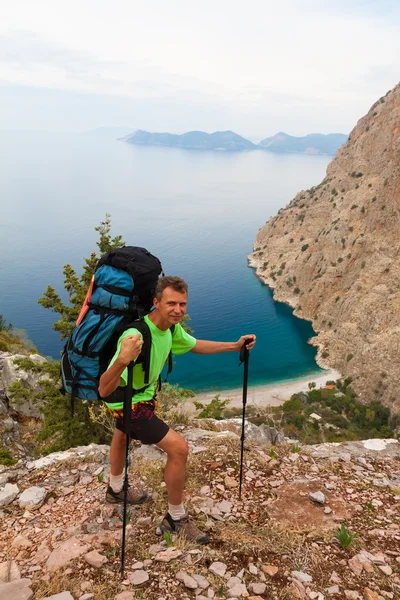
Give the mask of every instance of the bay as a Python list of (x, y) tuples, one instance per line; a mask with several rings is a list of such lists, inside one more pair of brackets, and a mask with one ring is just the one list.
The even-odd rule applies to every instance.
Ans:
[[(298, 155), (281, 155), (260, 151), (246, 153), (200, 152), (170, 148), (136, 147), (117, 140), (94, 139), (84, 135), (34, 132), (0, 132), (0, 253), (0, 313), (16, 327), (24, 329), (40, 352), (58, 358), (62, 346), (58, 334), (50, 329), (57, 316), (36, 303), (49, 283), (64, 295), (62, 265), (69, 263), (80, 272), (84, 257), (96, 248), (97, 235), (94, 230), (107, 212), (111, 213), (114, 235), (121, 234), (127, 244), (144, 246), (161, 259), (165, 273), (183, 277), (189, 284), (189, 312), (194, 335), (201, 339), (236, 340), (241, 334), (256, 333), (258, 342), (250, 358), (250, 384), (258, 384), (282, 381), (317, 372), (314, 349), (305, 342), (313, 335), (311, 325), (294, 317), (288, 307), (273, 301), (271, 291), (259, 282), (247, 263), (258, 228), (302, 189), (318, 184), (324, 176), (329, 157)], [(170, 381), (198, 391), (235, 388), (241, 385), (242, 369), (238, 368), (238, 355), (198, 356), (190, 354), (178, 358)]]

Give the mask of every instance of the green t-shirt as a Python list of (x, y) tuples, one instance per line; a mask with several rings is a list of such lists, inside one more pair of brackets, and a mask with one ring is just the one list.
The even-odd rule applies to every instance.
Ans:
[[(176, 324), (173, 335), (169, 329), (165, 331), (160, 330), (146, 315), (144, 319), (150, 329), (152, 342), (150, 360), (149, 387), (143, 392), (132, 397), (132, 404), (143, 401), (151, 400), (155, 394), (155, 391), (159, 376), (163, 368), (171, 350), (173, 354), (178, 355), (183, 354), (193, 349), (196, 343), (196, 339), (185, 331), (180, 324)], [(133, 386), (135, 390), (144, 387), (144, 374), (141, 363), (134, 366), (133, 377)], [(141, 332), (134, 328), (130, 328), (123, 333), (118, 340), (117, 349), (115, 354), (110, 362), (110, 366), (114, 363), (119, 354), (122, 340), (126, 337), (132, 335), (136, 335)], [(121, 374), (121, 379), (120, 386), (123, 387), (127, 385), (128, 373), (127, 367)], [(114, 409), (118, 410), (123, 408), (123, 402), (109, 404), (106, 401), (106, 405)]]

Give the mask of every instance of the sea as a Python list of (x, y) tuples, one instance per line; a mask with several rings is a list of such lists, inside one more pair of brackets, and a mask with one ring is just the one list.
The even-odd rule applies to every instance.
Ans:
[[(104, 136), (35, 132), (0, 132), (0, 314), (17, 329), (23, 329), (41, 354), (58, 359), (63, 343), (52, 327), (57, 315), (39, 305), (37, 301), (50, 284), (66, 301), (67, 297), (63, 284), (63, 265), (70, 264), (80, 275), (84, 259), (97, 248), (98, 235), (95, 230), (108, 212), (111, 216), (113, 235), (121, 235), (126, 244), (143, 246), (160, 258), (165, 274), (182, 276), (188, 283), (190, 326), (198, 339), (235, 341), (243, 334), (256, 333), (257, 342), (249, 360), (249, 386), (281, 382), (316, 374), (320, 371), (315, 362), (315, 349), (307, 343), (314, 333), (310, 323), (294, 317), (290, 308), (274, 300), (271, 291), (257, 279), (247, 260), (259, 228), (299, 191), (318, 184), (324, 177), (330, 157), (276, 154), (263, 151), (236, 153), (136, 146)], [(204, 356), (189, 354), (177, 358), (170, 382), (197, 392), (240, 388), (243, 374), (238, 353)]]

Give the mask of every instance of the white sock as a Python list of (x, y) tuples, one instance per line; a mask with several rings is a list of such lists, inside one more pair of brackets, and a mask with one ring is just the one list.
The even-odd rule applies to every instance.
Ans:
[(185, 516), (186, 512), (182, 503), (178, 505), (174, 505), (170, 504), (168, 506), (168, 512), (172, 518), (174, 520), (178, 520)]
[(121, 491), (123, 487), (124, 479), (124, 473), (123, 471), (120, 475), (116, 475), (116, 476), (110, 474), (110, 480), (109, 482), (110, 486), (115, 493), (117, 493)]

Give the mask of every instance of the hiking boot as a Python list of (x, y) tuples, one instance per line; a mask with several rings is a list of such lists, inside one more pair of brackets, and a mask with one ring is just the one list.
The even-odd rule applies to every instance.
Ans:
[(210, 540), (209, 536), (202, 532), (197, 526), (191, 517), (187, 514), (179, 520), (173, 520), (169, 513), (167, 513), (160, 525), (160, 529), (162, 533), (166, 532), (179, 534), (187, 540), (199, 544), (208, 544)]
[[(140, 504), (144, 503), (148, 499), (148, 495), (146, 491), (142, 490), (138, 490), (128, 486), (127, 495), (127, 503), (131, 505)], [(124, 488), (119, 492), (115, 492), (109, 485), (106, 494), (106, 503), (113, 504), (124, 504)]]

